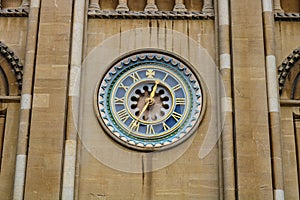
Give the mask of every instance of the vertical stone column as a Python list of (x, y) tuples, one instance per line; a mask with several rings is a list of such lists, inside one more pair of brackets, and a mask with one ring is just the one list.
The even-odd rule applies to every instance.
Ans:
[(229, 0), (218, 0), (218, 20), (219, 24), (218, 28), (219, 34), (219, 49), (220, 69), (226, 93), (224, 97), (222, 97), (222, 103), (221, 105), (223, 114), (225, 115), (225, 119), (224, 126), (222, 132), (222, 156), (223, 160), (222, 164), (223, 170), (223, 196), (224, 200), (232, 200), (236, 199), (235, 194), (235, 174), (234, 157), (233, 122), (232, 97), (231, 73), (232, 73), (231, 59), (230, 46), (230, 25), (229, 4)]
[[(58, 0), (54, 1), (43, 1), (41, 4), (38, 27), (38, 47), (36, 51), (36, 60), (34, 68), (34, 81), (30, 127), (30, 136), (28, 152), (24, 199), (60, 199), (62, 192), (62, 182), (64, 151), (66, 125), (67, 115), (66, 111), (67, 105), (69, 67), (70, 63), (70, 50), (73, 7), (73, 0)], [(29, 33), (27, 37), (32, 37)]]
[(204, 0), (203, 5), (202, 12), (213, 14), (214, 13), (213, 0)]
[(89, 10), (100, 10), (99, 0), (90, 0), (89, 6)]
[(173, 9), (173, 11), (186, 11), (187, 10), (184, 3), (184, 0), (175, 0), (175, 5)]
[(116, 9), (116, 11), (129, 11), (128, 5), (127, 4), (127, 0), (119, 0), (119, 3)]
[(30, 1), (28, 0), (23, 0), (21, 6), (19, 7), (24, 8), (29, 8), (30, 4)]
[(277, 77), (277, 72), (275, 52), (275, 46), (274, 23), (273, 8), (271, 0), (262, 0), (263, 10), (264, 39), (265, 41), (265, 52), (266, 56), (265, 58), (266, 66), (267, 87), (268, 105), (270, 125), (271, 129), (270, 130), (271, 133), (270, 136), (272, 147), (272, 153), (271, 151), (272, 159), (273, 184), (274, 194), (274, 200), (280, 200), (284, 199), (284, 193), (283, 170), (282, 157), (281, 138), (281, 134), (279, 106), (279, 93)]
[(145, 11), (158, 11), (158, 9), (155, 3), (155, 0), (147, 0), (147, 4), (144, 10)]
[(25, 178), (26, 172), (28, 144), (28, 140), (30, 121), (30, 115), (32, 107), (32, 90), (34, 75), (34, 70), (36, 58), (37, 41), (39, 17), (40, 9), (40, 0), (31, 0), (30, 9), (28, 20), (27, 40), (26, 49), (25, 61), (22, 88), (21, 100), (20, 121), (19, 125), (17, 150), (15, 175), (13, 197), (14, 200), (24, 200), (24, 192)]
[[(295, 102), (295, 100), (287, 100), (285, 101), (281, 101), (281, 106), (280, 110), (281, 118), (281, 123), (282, 125), (281, 130), (283, 150), (283, 158), (284, 180), (284, 195), (282, 192), (280, 197), (278, 191), (277, 192), (278, 197), (273, 198), (277, 200), (286, 199), (288, 200), (293, 199), (300, 199), (299, 186), (299, 173), (297, 165), (298, 164), (297, 157), (299, 155), (296, 148), (300, 148), (296, 142), (297, 140), (297, 128), (295, 122), (295, 111), (299, 113), (299, 108), (300, 104)], [(276, 192), (274, 189), (274, 195)]]
[(65, 144), (64, 164), (63, 175), (62, 200), (69, 200), (74, 199), (75, 183), (75, 170), (76, 166), (77, 146), (78, 123), (79, 109), (79, 101), (81, 69), (82, 57), (83, 44), (84, 30), (85, 8), (85, 4), (83, 0), (75, 0), (74, 12), (73, 21), (72, 40), (71, 59), (71, 65), (69, 77), (69, 85), (68, 104), (67, 127), (67, 132)]
[(263, 24), (262, 14), (254, 15), (252, 13), (262, 13), (262, 0), (230, 0), (231, 39), (232, 67), (233, 98), (234, 118), (235, 159), (237, 195), (237, 199), (273, 199), (273, 190), (272, 167), (270, 155), (271, 155), (271, 147), (268, 112), (268, 97), (266, 83), (266, 74), (265, 67), (261, 63), (265, 63), (265, 51), (264, 32), (262, 26), (257, 26), (257, 24)]
[[(300, 162), (299, 164), (300, 160), (300, 114), (299, 109), (296, 110), (298, 111), (294, 112), (294, 118), (295, 134), (295, 144), (296, 144), (295, 146), (297, 147), (296, 151), (297, 153), (296, 152), (298, 163), (298, 191), (300, 191), (300, 184), (299, 186), (300, 180)], [(300, 106), (299, 104), (298, 108), (299, 106)]]
[(282, 0), (273, 0), (274, 2), (274, 12), (281, 13), (283, 13), (284, 12), (282, 8), (281, 7), (281, 2), (280, 1)]
[[(5, 129), (5, 123), (6, 115), (5, 110), (1, 110), (1, 104), (0, 107), (0, 155), (2, 155), (3, 145), (4, 134), (5, 132), (4, 133)], [(4, 113), (1, 113), (2, 112)]]

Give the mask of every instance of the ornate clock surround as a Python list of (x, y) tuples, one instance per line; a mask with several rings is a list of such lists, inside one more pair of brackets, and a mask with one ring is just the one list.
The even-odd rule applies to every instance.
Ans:
[(143, 151), (153, 151), (165, 149), (175, 146), (183, 142), (191, 136), (199, 126), (205, 112), (206, 97), (203, 82), (200, 76), (190, 63), (179, 56), (167, 51), (147, 48), (130, 52), (113, 61), (104, 75), (99, 79), (94, 96), (95, 100), (95, 112), (102, 127), (109, 136), (122, 145), (134, 150)]

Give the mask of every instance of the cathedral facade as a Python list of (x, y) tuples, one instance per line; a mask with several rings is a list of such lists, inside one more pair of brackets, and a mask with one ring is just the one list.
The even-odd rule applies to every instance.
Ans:
[(300, 0), (85, 0), (0, 0), (0, 199), (7, 200), (57, 199), (100, 200), (162, 200), (223, 199), (228, 200), (241, 199), (272, 199), (281, 200), (300, 199)]

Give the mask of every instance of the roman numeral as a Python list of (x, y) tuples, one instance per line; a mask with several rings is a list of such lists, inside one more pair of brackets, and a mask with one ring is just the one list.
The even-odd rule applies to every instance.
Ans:
[(167, 79), (168, 75), (167, 73), (163, 79), (161, 80), (164, 81)]
[(164, 131), (165, 131), (171, 128), (164, 122), (163, 121), (163, 125), (162, 123)]
[(121, 88), (125, 90), (126, 92), (128, 90), (129, 86), (126, 86), (122, 83), (120, 83), (119, 88)]
[(146, 134), (155, 134), (155, 131), (152, 125), (147, 125)]
[(175, 112), (174, 113), (173, 111), (172, 116), (176, 121), (180, 121), (179, 120), (182, 116), (182, 114)]
[(185, 103), (185, 98), (176, 98), (176, 105), (184, 105)]
[(179, 84), (175, 85), (177, 86), (172, 87), (172, 90), (175, 91), (181, 88), (181, 85)]
[(125, 104), (124, 97), (121, 98), (115, 97), (114, 102), (115, 100), (115, 104), (122, 104), (123, 106), (124, 102)]
[(135, 72), (130, 75), (130, 76), (133, 80), (133, 82), (136, 82), (140, 80), (141, 79), (137, 72)]
[(123, 123), (125, 123), (129, 117), (129, 116), (126, 110), (124, 109), (121, 110), (117, 112), (117, 113), (120, 119)]
[(129, 127), (131, 131), (133, 131), (138, 132), (140, 124), (141, 123), (136, 120), (134, 120), (130, 123)]

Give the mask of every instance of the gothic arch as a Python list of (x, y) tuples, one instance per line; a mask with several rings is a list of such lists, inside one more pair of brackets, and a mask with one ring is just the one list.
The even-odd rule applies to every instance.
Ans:
[(13, 51), (8, 48), (4, 43), (0, 41), (0, 78), (3, 78), (2, 82), (5, 83), (6, 91), (7, 89), (6, 95), (20, 95), (22, 87), (23, 70), (23, 66), (19, 58), (15, 55)]
[[(6, 199), (12, 199), (12, 191), (7, 191), (6, 187), (7, 188), (13, 188), (15, 167), (14, 169), (16, 161), (14, 155), (16, 155), (17, 149), (17, 139), (20, 105), (20, 98), (22, 86), (23, 71), (23, 66), (20, 61), (20, 60), (11, 49), (8, 48), (4, 43), (0, 41), (0, 190), (0, 196)], [(2, 191), (6, 191), (3, 194)]]
[(300, 47), (299, 47), (293, 51), (283, 62), (279, 67), (278, 70), (279, 90), (279, 92), (282, 98), (293, 99), (300, 99), (300, 90), (299, 92), (300, 86)]

